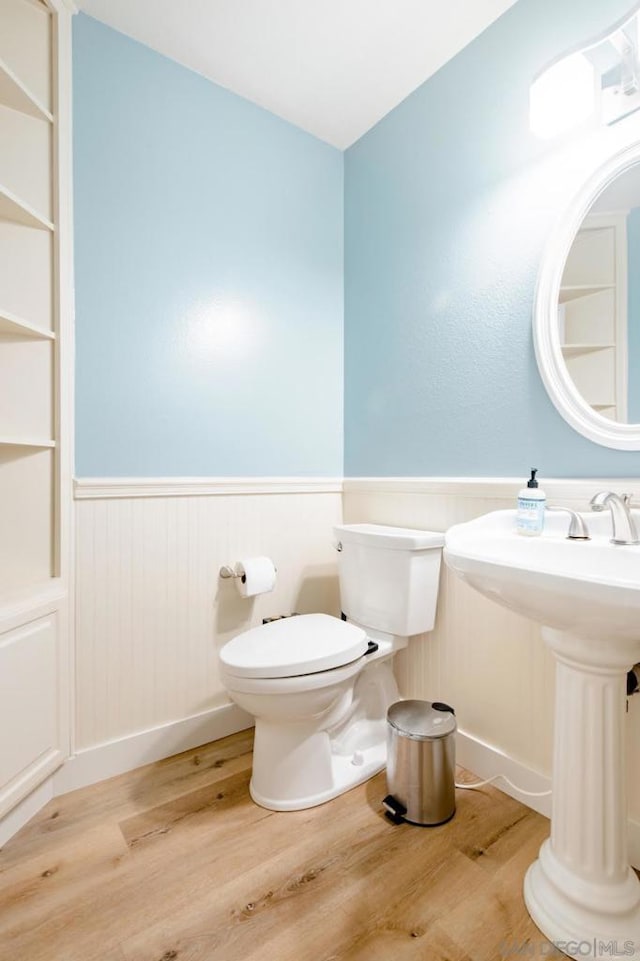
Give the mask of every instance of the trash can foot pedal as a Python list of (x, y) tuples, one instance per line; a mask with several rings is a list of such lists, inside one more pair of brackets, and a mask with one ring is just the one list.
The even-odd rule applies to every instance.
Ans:
[(403, 823), (407, 812), (407, 808), (391, 795), (389, 795), (383, 799), (382, 804), (385, 809), (385, 814), (393, 823), (398, 824)]

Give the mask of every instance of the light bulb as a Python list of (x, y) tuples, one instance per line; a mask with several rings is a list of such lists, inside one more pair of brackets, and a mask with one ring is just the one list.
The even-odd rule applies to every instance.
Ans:
[(595, 73), (593, 65), (582, 53), (578, 52), (559, 61), (538, 77), (531, 87), (530, 94), (530, 127), (533, 133), (543, 139), (550, 139), (581, 125), (595, 112)]

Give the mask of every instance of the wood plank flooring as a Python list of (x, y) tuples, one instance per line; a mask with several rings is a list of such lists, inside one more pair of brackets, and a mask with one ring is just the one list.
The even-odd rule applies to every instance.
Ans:
[(532, 924), (522, 900), (522, 878), (550, 827), (547, 820), (497, 790), (458, 791), (458, 812), (450, 823), (436, 828), (394, 826), (383, 816), (380, 802), (386, 792), (383, 774), (324, 806), (300, 812), (274, 814), (255, 806), (248, 795), (253, 732), (247, 731), (54, 800), (0, 851), (0, 961), (494, 961), (525, 956), (561, 959)]

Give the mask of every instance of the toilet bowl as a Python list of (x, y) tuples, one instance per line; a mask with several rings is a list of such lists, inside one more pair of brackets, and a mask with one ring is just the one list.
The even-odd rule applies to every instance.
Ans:
[[(259, 805), (274, 810), (297, 810), (325, 802), (383, 769), (385, 762), (385, 722), (387, 707), (399, 698), (390, 663), (395, 648), (391, 640), (380, 640), (378, 650), (368, 655), (368, 637), (363, 629), (325, 614), (309, 614), (276, 621), (248, 632), (225, 645), (221, 653), (221, 678), (232, 700), (256, 718), (253, 771), (250, 788), (251, 796)], [(272, 668), (277, 675), (265, 677), (263, 660), (258, 667), (247, 666), (247, 652), (261, 643), (279, 645), (287, 664)], [(335, 666), (315, 671), (318, 647), (323, 641), (332, 648)], [(282, 670), (298, 672), (280, 677)]]
[(386, 760), (386, 712), (399, 695), (392, 669), (393, 655), (408, 643), (409, 635), (430, 631), (434, 624), (443, 534), (367, 525), (336, 526), (342, 606), (349, 621), (319, 613), (284, 618), (250, 630), (229, 641), (220, 651), (220, 677), (231, 699), (256, 719), (251, 796), (260, 806), (277, 811), (299, 810), (323, 803), (364, 781), (384, 768)]

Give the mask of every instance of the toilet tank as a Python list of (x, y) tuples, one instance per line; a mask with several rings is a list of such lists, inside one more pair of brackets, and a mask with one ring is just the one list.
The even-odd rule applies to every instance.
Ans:
[(434, 626), (438, 594), (439, 576), (444, 535), (440, 533), (368, 524), (334, 526), (334, 531), (338, 553), (338, 564), (342, 610), (348, 618), (363, 626), (403, 637), (430, 631)]

